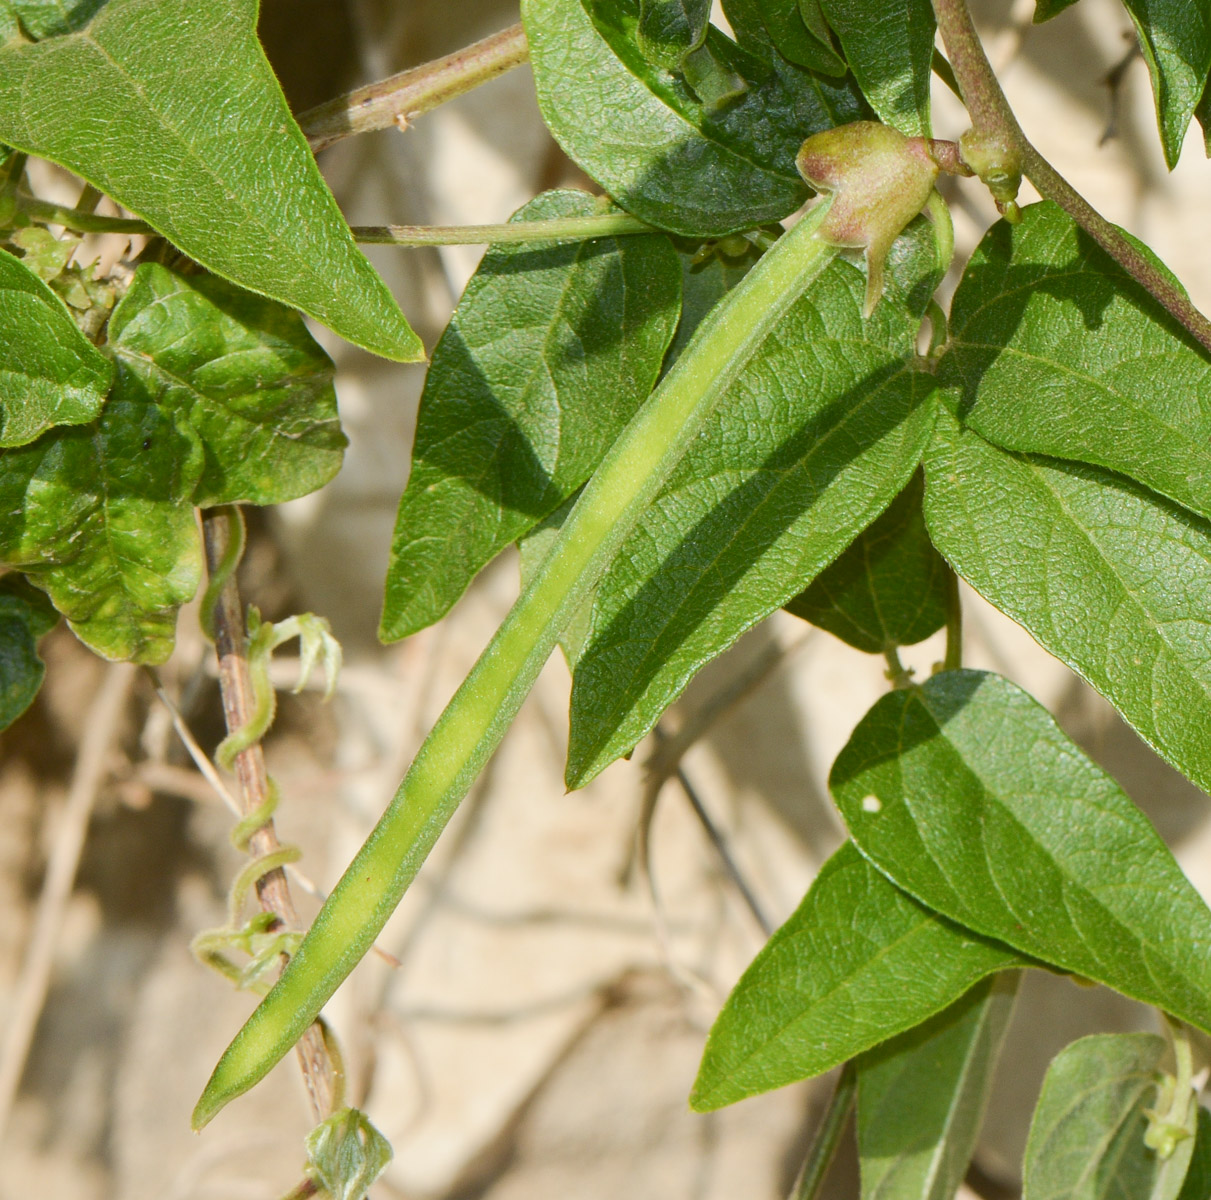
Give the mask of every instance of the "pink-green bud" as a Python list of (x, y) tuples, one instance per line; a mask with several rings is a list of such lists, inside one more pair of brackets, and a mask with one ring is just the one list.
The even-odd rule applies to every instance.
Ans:
[(1020, 153), (1009, 141), (994, 135), (978, 133), (975, 129), (970, 129), (958, 138), (961, 159), (980, 179), (987, 186), (995, 201), (998, 209), (1010, 223), (1017, 223), (1020, 217), (1016, 199), (1022, 178)]
[(796, 158), (797, 169), (813, 189), (835, 197), (818, 235), (834, 246), (865, 250), (868, 279), (863, 314), (869, 317), (882, 293), (883, 265), (891, 245), (902, 230), (924, 208), (932, 192), (939, 168), (930, 154), (927, 139), (907, 137), (891, 127), (875, 122), (855, 122), (813, 135), (804, 142)]

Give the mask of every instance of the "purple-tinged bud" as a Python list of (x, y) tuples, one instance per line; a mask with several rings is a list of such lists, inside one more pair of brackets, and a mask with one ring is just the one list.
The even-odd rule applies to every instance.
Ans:
[(891, 245), (902, 230), (924, 208), (932, 192), (939, 168), (930, 154), (927, 139), (907, 137), (891, 127), (875, 122), (855, 122), (813, 135), (804, 142), (795, 161), (800, 174), (816, 191), (835, 197), (817, 235), (834, 246), (865, 250), (868, 279), (863, 314), (869, 318), (882, 293), (883, 265)]

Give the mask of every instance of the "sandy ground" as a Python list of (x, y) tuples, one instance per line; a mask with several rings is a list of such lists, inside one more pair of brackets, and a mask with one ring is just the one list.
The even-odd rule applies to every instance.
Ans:
[[(685, 1101), (712, 1015), (764, 938), (675, 784), (662, 792), (652, 836), (658, 907), (629, 870), (649, 744), (571, 796), (561, 786), (569, 677), (556, 659), (381, 940), (399, 966), (368, 958), (328, 1009), (348, 1061), (351, 1094), (393, 1142), (397, 1159), (372, 1195), (425, 1200), (607, 1200), (775, 1200), (788, 1192), (830, 1081), (798, 1085), (708, 1117), (690, 1115)], [(188, 1115), (215, 1059), (252, 1004), (190, 958), (190, 937), (223, 921), (224, 892), (240, 861), (226, 839), (231, 819), (186, 764), (161, 708), (136, 680), (108, 749), (74, 889), (49, 942), (54, 971), (3, 1143), (0, 1199), (271, 1200), (298, 1180), (308, 1113), (292, 1059), (195, 1137)], [(343, 475), (323, 493), (254, 522), (243, 593), (273, 617), (307, 608), (331, 617), (349, 658), (335, 702), (324, 709), (313, 691), (284, 700), (266, 752), (284, 794), (279, 831), (303, 849), (303, 870), (321, 887), (331, 886), (382, 808), (419, 741), (507, 608), (516, 589), (516, 563), (507, 555), (486, 571), (444, 624), (386, 650), (374, 642), (381, 582), (423, 371), (376, 362), (329, 339), (351, 447)], [(675, 730), (759, 669), (762, 681), (730, 705), (686, 756), (683, 767), (770, 921), (783, 920), (843, 835), (824, 788), (828, 765), (858, 718), (886, 687), (881, 664), (780, 613), (705, 671), (667, 720)], [(1125, 70), (1114, 139), (1099, 145), (1112, 111), (1103, 78), (1126, 50), (1127, 19), (1111, 0), (1084, 0), (1049, 27), (1029, 28), (1030, 5), (981, 5), (991, 52), (1029, 135), (1105, 213), (1153, 245), (1205, 309), (1211, 305), (1211, 246), (1205, 234), (1211, 170), (1194, 140), (1171, 177), (1159, 155), (1144, 63)], [(537, 190), (579, 178), (542, 130), (525, 67), (419, 121), (405, 134), (385, 132), (332, 148), (323, 164), (352, 222), (499, 221)], [(59, 632), (46, 643), (50, 680), (34, 711), (0, 743), (0, 1009), (13, 1016), (46, 863), (64, 837), (67, 790), (108, 669)], [(266, 5), (266, 29), (298, 107), (464, 44), (517, 19), (508, 4), (299, 0)], [(1028, 687), (1148, 811), (1200, 889), (1211, 890), (1207, 799), (1158, 761), (1103, 704), (1015, 626), (972, 599), (965, 660), (1000, 671)], [(977, 1187), (990, 1200), (1015, 1193), (1028, 1116), (1048, 1057), (1078, 1034), (1146, 1025), (1149, 1014), (1131, 1003), (1038, 974), (1026, 984), (977, 1158)], [(479, 255), (473, 248), (378, 251), (374, 257), (430, 347)], [(166, 679), (205, 746), (221, 735), (209, 653), (188, 613)], [(992, 216), (977, 189), (964, 184), (954, 203), (960, 245), (970, 247)], [(852, 1149), (839, 1158), (826, 1194), (857, 1195)], [(957, 135), (962, 117), (944, 92), (938, 96), (938, 136)], [(941, 655), (937, 638), (905, 654), (923, 672)]]

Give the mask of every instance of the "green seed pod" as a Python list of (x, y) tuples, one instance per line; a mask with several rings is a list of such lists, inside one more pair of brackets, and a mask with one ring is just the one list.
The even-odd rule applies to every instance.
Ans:
[(891, 127), (875, 122), (855, 122), (813, 135), (804, 142), (796, 158), (797, 169), (810, 186), (819, 192), (836, 197), (820, 232), (834, 246), (864, 250), (868, 274), (863, 316), (870, 316), (882, 293), (883, 264), (894, 239), (927, 204), (940, 168), (930, 155), (926, 139), (907, 137)]

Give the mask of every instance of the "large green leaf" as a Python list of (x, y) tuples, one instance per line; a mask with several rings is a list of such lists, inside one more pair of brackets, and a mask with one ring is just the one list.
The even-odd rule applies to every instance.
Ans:
[(539, 102), (545, 120), (562, 148), (627, 209), (661, 227), (689, 235), (720, 235), (784, 217), (801, 204), (807, 193), (793, 163), (800, 143), (810, 133), (864, 116), (865, 110), (854, 90), (842, 82), (828, 81), (792, 65), (753, 35), (746, 38), (745, 57), (761, 68), (740, 100), (709, 110), (677, 75), (650, 64), (637, 43), (638, 6), (635, 0), (525, 0), (522, 7)]
[(862, 1200), (952, 1200), (966, 1172), (978, 1136), (1002, 1043), (1013, 1011), (1019, 973), (1006, 972), (983, 981), (943, 1013), (863, 1055), (858, 1062), (857, 1134)]
[(910, 136), (931, 136), (930, 91), (935, 32), (934, 12), (929, 0), (822, 0), (823, 13), (840, 40), (846, 59), (862, 91), (881, 120)]
[(31, 441), (53, 425), (86, 423), (94, 419), (103, 404), (113, 376), (113, 367), (78, 329), (62, 300), (37, 276), (12, 255), (0, 250), (0, 447), (20, 446)]
[(137, 214), (202, 265), (248, 289), (298, 307), (357, 344), (394, 360), (414, 361), (424, 352), (383, 282), (357, 248), (295, 122), (256, 37), (257, 0), (112, 0), (80, 31), (0, 50), (0, 141), (68, 167)]
[(1211, 599), (1211, 525), (1122, 478), (1094, 468), (1007, 453), (960, 428), (947, 413), (941, 412), (927, 457), (926, 518), (934, 542), (962, 577), (1110, 700), (1146, 741), (1201, 787), (1211, 791), (1211, 653), (1207, 639)]
[(918, 229), (903, 244), (892, 270), (902, 290), (886, 296), (868, 322), (861, 319), (864, 279), (852, 265), (836, 262), (767, 338), (602, 579), (594, 606), (591, 635), (574, 676), (567, 781), (579, 787), (642, 738), (698, 669), (798, 592), (839, 554), (906, 484), (916, 467), (933, 418), (932, 377), (914, 368), (917, 315), (904, 300), (907, 280), (921, 280), (924, 260), (933, 266), (927, 234)]
[(171, 653), (177, 606), (193, 597), (201, 577), (201, 551), (193, 510), (188, 502), (202, 470), (202, 455), (195, 436), (179, 427), (173, 417), (139, 395), (126, 395), (117, 387), (94, 426), (53, 430), (32, 444), (0, 454), (0, 501), (7, 518), (0, 526), (0, 560), (32, 575), (85, 643), (107, 658), (160, 663)]
[[(434, 353), (422, 398), (408, 484), (400, 504), (387, 579), (381, 637), (399, 639), (441, 618), (485, 563), (553, 511), (583, 482), (655, 384), (679, 315), (681, 268), (667, 237), (624, 237), (545, 247), (503, 246), (487, 253)], [(534, 220), (600, 212), (600, 203), (584, 192), (549, 192), (521, 208), (516, 219)]]
[(51, 630), (59, 617), (44, 595), (28, 584), (22, 576), (13, 573), (0, 578), (0, 730), (5, 729), (27, 709), (37, 694), (45, 674), (45, 665), (37, 653), (37, 640)]
[(1025, 207), (1021, 224), (997, 223), (974, 253), (952, 303), (950, 343), (940, 369), (940, 381), (960, 389), (960, 411), (965, 423), (998, 446), (1099, 464), (1121, 472), (1207, 516), (1211, 516), (1211, 362), (1166, 313), (1055, 204), (1043, 203)]
[(788, 611), (830, 632), (861, 651), (878, 653), (924, 640), (944, 625), (947, 615), (948, 567), (929, 540), (922, 511), (923, 477), (919, 472), (888, 508), (807, 589), (784, 605)]
[(1009, 948), (960, 928), (922, 906), (891, 884), (847, 842), (826, 862), (798, 909), (768, 942), (734, 988), (710, 1032), (691, 1099), (693, 1109), (705, 1112), (822, 1072), (922, 1022), (959, 998), (983, 977), (1026, 962)]
[(1164, 1039), (1151, 1033), (1096, 1035), (1080, 1039), (1062, 1050), (1050, 1064), (1031, 1124), (1024, 1160), (1023, 1200), (1173, 1200), (1180, 1192), (1194, 1146), (1193, 1136), (1180, 1140), (1170, 1157), (1164, 1159), (1146, 1145), (1147, 1110), (1157, 1103), (1158, 1085), (1169, 1051)]
[(148, 399), (179, 416), (197, 433), (205, 454), (204, 468), (192, 501), (201, 506), (241, 502), (269, 505), (302, 496), (321, 487), (339, 471), (346, 440), (340, 428), (330, 360), (315, 342), (297, 313), (211, 276), (182, 277), (156, 264), (139, 266), (128, 291), (109, 319), (109, 346), (123, 373), (127, 394), (141, 387)]
[(1167, 163), (1171, 169), (1177, 163), (1185, 133), (1211, 71), (1211, 7), (1200, 0), (1123, 0), (1139, 34), (1141, 49), (1150, 70), (1162, 143)]
[(1086, 758), (1030, 696), (1002, 677), (975, 671), (952, 671), (933, 676), (925, 685), (887, 694), (864, 717), (834, 764), (829, 784), (856, 843), (878, 868), (917, 899), (966, 927), (1172, 1013), (1204, 1029), (1211, 1029), (1211, 913), (1148, 821), (1108, 775)]

